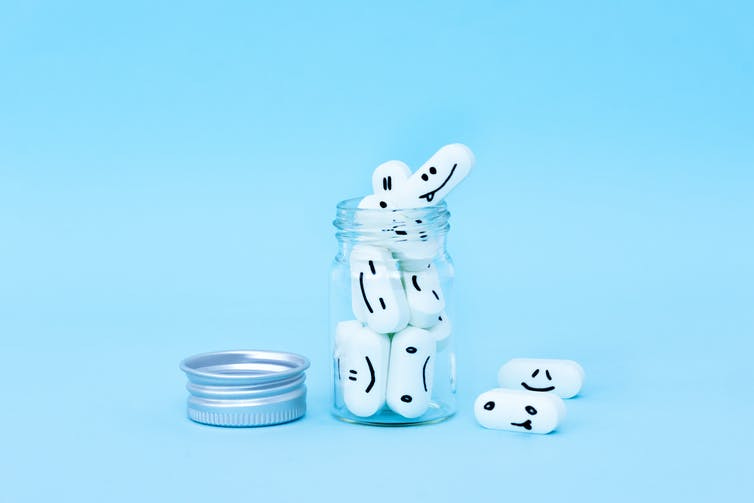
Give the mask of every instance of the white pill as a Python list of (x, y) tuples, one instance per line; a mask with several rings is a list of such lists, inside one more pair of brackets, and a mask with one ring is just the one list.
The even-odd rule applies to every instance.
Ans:
[(474, 156), (470, 149), (462, 144), (451, 144), (443, 147), (438, 151), (406, 180), (405, 187), (395, 201), (399, 208), (418, 208), (436, 204), (441, 200), (468, 175), (475, 161)]
[(498, 383), (501, 387), (539, 392), (552, 392), (563, 398), (570, 398), (578, 394), (583, 384), (584, 378), (584, 372), (582, 368), (577, 362), (571, 360), (515, 358), (509, 361), (500, 368), (498, 374)]
[(486, 428), (545, 434), (555, 430), (565, 417), (565, 406), (563, 400), (551, 393), (540, 393), (518, 390), (497, 388), (478, 395), (474, 405), (474, 414), (480, 425)]
[(391, 346), (386, 399), (388, 407), (398, 414), (407, 418), (415, 418), (421, 416), (429, 406), (434, 376), (435, 340), (427, 330), (409, 326), (393, 336)]
[(367, 417), (379, 411), (385, 405), (387, 376), (390, 347), (390, 340), (388, 335), (375, 332), (357, 321), (346, 321), (338, 324), (336, 328), (336, 343), (335, 354), (337, 375), (347, 409), (356, 416)]
[(391, 203), (392, 199), (384, 196), (379, 196), (372, 194), (370, 194), (361, 199), (357, 206), (360, 209), (386, 209), (391, 208), (396, 206)]
[(403, 272), (402, 277), (410, 312), (410, 325), (422, 328), (431, 328), (439, 322), (439, 315), (445, 307), (445, 303), (441, 288), (439, 276), (436, 269), (431, 264), (421, 271)]
[(352, 307), (354, 315), (357, 319), (365, 323), (373, 330), (380, 333), (391, 333), (401, 330), (407, 326), (410, 314), (399, 271), (396, 263), (388, 249), (367, 245), (355, 245), (350, 256), (350, 263), (352, 294)]
[(437, 317), (438, 321), (429, 331), (435, 340), (436, 342), (436, 351), (443, 351), (447, 346), (449, 342), (449, 337), (452, 332), (452, 325), (445, 311), (442, 311)]
[[(392, 160), (378, 166), (372, 174), (372, 183), (374, 194), (377, 199), (384, 198), (387, 202), (395, 197), (395, 194), (400, 194), (405, 188), (406, 182), (411, 174), (411, 170), (405, 163), (396, 160)], [(378, 202), (378, 206), (384, 208), (390, 207), (388, 202), (383, 206)]]
[(408, 271), (421, 271), (429, 265), (441, 251), (441, 242), (437, 235), (437, 231), (429, 229), (429, 224), (420, 216), (408, 211), (392, 211), (392, 224), (389, 229), (392, 234), (391, 239), (386, 244), (400, 263), (402, 269)]

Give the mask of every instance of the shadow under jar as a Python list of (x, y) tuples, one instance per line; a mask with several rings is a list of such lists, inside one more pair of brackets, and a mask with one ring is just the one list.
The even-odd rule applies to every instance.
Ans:
[(456, 410), (455, 396), (456, 384), (452, 321), (453, 317), (452, 287), (454, 267), (445, 247), (450, 215), (444, 202), (426, 208), (394, 210), (357, 208), (359, 198), (339, 202), (335, 222), (338, 252), (333, 262), (330, 283), (330, 347), (333, 366), (333, 394), (332, 413), (341, 420), (372, 425), (409, 425), (439, 422), (452, 416)]

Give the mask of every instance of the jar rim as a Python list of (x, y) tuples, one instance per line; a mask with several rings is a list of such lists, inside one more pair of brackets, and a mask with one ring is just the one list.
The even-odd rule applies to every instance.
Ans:
[(339, 211), (350, 211), (359, 212), (365, 214), (385, 212), (389, 211), (396, 212), (416, 211), (419, 212), (424, 211), (428, 213), (447, 211), (447, 206), (446, 201), (442, 200), (435, 204), (418, 208), (397, 208), (393, 209), (371, 208), (359, 208), (358, 205), (363, 198), (364, 197), (356, 197), (343, 200), (337, 203), (336, 208)]

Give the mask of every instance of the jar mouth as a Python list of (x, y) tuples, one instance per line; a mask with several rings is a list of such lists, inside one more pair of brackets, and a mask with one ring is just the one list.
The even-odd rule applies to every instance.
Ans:
[(420, 208), (388, 209), (384, 209), (358, 208), (358, 205), (363, 198), (358, 197), (356, 198), (352, 198), (340, 201), (336, 206), (338, 211), (350, 211), (383, 213), (391, 211), (395, 212), (416, 211), (426, 211), (429, 213), (440, 210), (447, 210), (447, 205), (444, 200), (433, 205)]
[(358, 208), (361, 198), (351, 198), (339, 202), (336, 207), (336, 217), (332, 224), (338, 229), (338, 235), (378, 234), (399, 229), (399, 239), (404, 229), (410, 234), (421, 234), (431, 236), (438, 236), (448, 231), (450, 213), (445, 202), (441, 201), (434, 205), (420, 208), (388, 209)]

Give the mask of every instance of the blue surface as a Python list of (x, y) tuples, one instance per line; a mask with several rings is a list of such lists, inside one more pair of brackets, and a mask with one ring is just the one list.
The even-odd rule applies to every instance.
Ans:
[[(751, 495), (754, 404), (750, 381), (754, 328), (754, 11), (746, 2), (542, 2), (364, 5), (307, 3), (270, 5), (132, 2), (118, 6), (102, 3), (5, 2), (0, 17), (0, 344), (2, 391), (0, 422), (0, 501), (410, 501), (653, 501), (718, 501)], [(447, 423), (419, 428), (385, 429), (344, 425), (329, 417), (326, 287), (329, 263), (336, 249), (331, 222), (337, 200), (366, 193), (372, 168), (395, 157), (416, 167), (440, 145), (464, 141), (476, 151), (478, 163), (470, 178), (447, 199), (453, 214), (449, 248), (457, 264), (459, 414)], [(215, 429), (184, 419), (184, 379), (177, 362), (192, 353), (231, 348), (288, 349), (311, 357), (309, 415), (298, 423), (256, 430)], [(588, 374), (583, 396), (567, 402), (569, 416), (559, 433), (540, 437), (483, 430), (474, 421), (470, 407), (476, 394), (494, 386), (498, 365), (515, 356), (567, 357), (580, 361)]]

